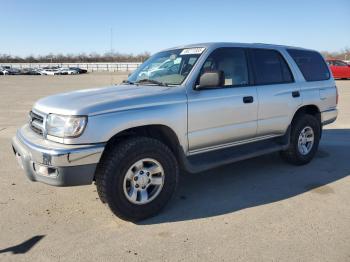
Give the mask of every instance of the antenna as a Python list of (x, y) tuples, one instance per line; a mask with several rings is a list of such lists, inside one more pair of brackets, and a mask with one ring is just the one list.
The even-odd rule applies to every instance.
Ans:
[[(113, 28), (111, 25), (110, 32), (110, 55), (112, 58), (112, 62), (113, 60)], [(110, 73), (112, 72), (108, 72), (110, 75), (110, 82), (112, 86), (113, 84), (113, 74)]]
[(111, 27), (110, 30), (110, 51), (112, 55), (113, 52), (113, 27)]

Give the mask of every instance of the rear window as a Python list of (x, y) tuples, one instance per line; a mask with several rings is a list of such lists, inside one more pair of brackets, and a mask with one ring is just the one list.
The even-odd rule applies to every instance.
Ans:
[(304, 77), (306, 81), (319, 81), (326, 80), (330, 78), (330, 73), (327, 66), (322, 57), (318, 52), (314, 51), (301, 50), (293, 49), (287, 49), (288, 52), (294, 60), (298, 66)]
[(253, 59), (253, 65), (255, 77), (255, 84), (260, 85), (274, 84), (285, 83), (289, 83), (294, 81), (290, 70), (287, 64), (284, 59), (278, 51), (265, 49), (255, 49), (252, 51)]

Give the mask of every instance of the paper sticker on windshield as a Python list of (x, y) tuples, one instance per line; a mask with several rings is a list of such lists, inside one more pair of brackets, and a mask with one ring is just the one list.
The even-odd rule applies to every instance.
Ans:
[(202, 47), (203, 48), (193, 48), (183, 49), (181, 53), (179, 54), (181, 55), (185, 55), (200, 54), (206, 49)]

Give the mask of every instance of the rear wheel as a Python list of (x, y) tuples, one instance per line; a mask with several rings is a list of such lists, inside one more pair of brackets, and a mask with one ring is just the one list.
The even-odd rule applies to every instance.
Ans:
[(297, 116), (293, 122), (291, 131), (290, 144), (288, 149), (281, 152), (281, 157), (288, 162), (297, 165), (303, 165), (308, 163), (312, 160), (314, 156), (317, 151), (319, 143), (321, 127), (318, 119), (311, 115), (303, 115)]
[(96, 178), (97, 191), (102, 201), (107, 203), (111, 210), (119, 217), (126, 220), (136, 221), (150, 217), (158, 213), (166, 204), (170, 199), (174, 192), (177, 184), (179, 170), (177, 162), (172, 152), (166, 145), (155, 139), (144, 137), (137, 137), (133, 138), (129, 138), (117, 144), (104, 154), (103, 158), (97, 169)]

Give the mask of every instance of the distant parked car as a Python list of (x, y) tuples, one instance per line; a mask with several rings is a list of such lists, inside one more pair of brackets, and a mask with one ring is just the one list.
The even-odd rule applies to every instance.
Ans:
[(27, 68), (29, 69), (23, 69), (22, 72), (23, 75), (43, 75), (43, 72), (42, 74), (40, 69)]
[(21, 70), (20, 70), (16, 68), (12, 68), (9, 66), (1, 66), (0, 69), (0, 74), (3, 75), (17, 75), (21, 73)]
[(49, 69), (45, 69), (41, 70), (41, 73), (44, 75), (59, 75), (62, 73), (58, 70), (60, 69), (52, 68), (47, 68)]
[(59, 68), (58, 71), (59, 69), (59, 74), (64, 75), (72, 75), (79, 74), (79, 71), (75, 69), (67, 68)]
[(350, 65), (345, 62), (341, 60), (331, 59), (327, 59), (327, 62), (332, 72), (334, 78), (341, 78), (346, 79), (350, 78)]
[(8, 68), (10, 69), (5, 69), (8, 73), (10, 75), (20, 75), (21, 74), (21, 70), (17, 68)]
[(8, 73), (8, 72), (5, 68), (1, 67), (0, 68), (0, 75), (7, 75)]
[(78, 67), (69, 67), (69, 69), (78, 71), (79, 74), (83, 74), (88, 72), (87, 71), (86, 69), (82, 69)]

